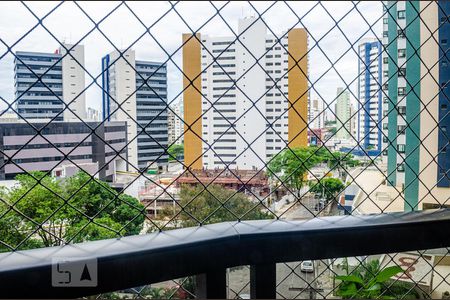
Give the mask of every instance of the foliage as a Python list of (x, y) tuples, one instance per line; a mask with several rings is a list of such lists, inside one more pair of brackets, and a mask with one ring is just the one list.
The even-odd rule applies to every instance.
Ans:
[[(87, 173), (81, 172), (69, 178), (62, 180), (49, 176), (42, 172), (33, 172), (29, 174), (16, 176), (18, 184), (9, 191), (3, 191), (1, 195), (0, 210), (0, 240), (9, 245), (21, 249), (61, 245), (63, 241), (78, 242), (116, 237), (116, 236), (137, 234), (143, 229), (144, 216), (142, 212), (144, 207), (137, 199), (123, 194), (119, 195), (105, 182), (90, 177)], [(9, 251), (6, 246), (0, 244), (0, 251)]]
[(399, 298), (408, 299), (414, 299), (419, 296), (414, 292), (410, 292), (408, 288), (403, 283), (395, 282), (390, 282), (391, 277), (404, 271), (401, 267), (397, 266), (386, 267), (382, 269), (381, 268), (379, 260), (373, 260), (368, 262), (364, 261), (357, 267), (353, 271), (349, 272), (348, 268), (348, 264), (344, 263), (343, 269), (346, 271), (346, 275), (335, 276), (335, 279), (341, 281), (336, 294), (344, 299), (354, 298), (359, 299), (395, 299)]
[[(181, 219), (182, 227), (186, 227), (198, 225), (199, 221), (203, 224), (208, 224), (229, 221), (244, 220), (267, 219), (271, 217), (267, 213), (262, 211), (263, 207), (261, 204), (253, 202), (244, 194), (227, 189), (217, 185), (210, 185), (205, 191), (203, 186), (199, 185), (194, 187), (182, 186), (180, 194), (180, 206), (184, 208), (182, 211), (179, 207), (177, 213)], [(173, 208), (169, 208), (163, 213), (166, 215), (173, 215)]]
[(176, 299), (176, 290), (175, 288), (163, 287), (156, 287), (146, 286), (139, 292), (139, 296), (140, 298), (151, 299)]
[(317, 164), (322, 161), (322, 156), (316, 147), (298, 147), (300, 148), (286, 149), (276, 155), (269, 163), (268, 167), (270, 176), (274, 177), (275, 174), (289, 187), (295, 190), (300, 191), (303, 186), (308, 171)]
[(322, 162), (326, 162), (331, 171), (332, 170), (337, 170), (340, 177), (342, 172), (341, 172), (343, 168), (350, 167), (355, 167), (359, 165), (360, 164), (359, 160), (355, 159), (353, 155), (349, 153), (345, 153), (337, 151), (331, 153), (330, 152), (326, 152), (322, 157)]
[(336, 121), (325, 121), (324, 123), (325, 127), (334, 126), (336, 125)]
[(184, 145), (174, 144), (167, 149), (167, 151), (169, 155), (169, 161), (173, 161), (173, 160), (182, 158), (184, 154)]
[(181, 283), (181, 285), (178, 291), (178, 295), (179, 295), (181, 299), (192, 299), (196, 292), (196, 284), (194, 275), (193, 276), (187, 277), (180, 279)]
[(345, 186), (341, 180), (337, 178), (324, 178), (319, 181), (320, 182), (314, 182), (316, 181), (311, 182), (311, 186), (310, 191), (317, 194), (320, 194), (328, 200), (334, 200), (343, 190)]
[[(333, 136), (335, 135), (337, 131), (336, 127), (331, 127), (329, 128), (328, 129), (328, 133)], [(334, 126), (336, 125), (332, 125), (330, 126)]]

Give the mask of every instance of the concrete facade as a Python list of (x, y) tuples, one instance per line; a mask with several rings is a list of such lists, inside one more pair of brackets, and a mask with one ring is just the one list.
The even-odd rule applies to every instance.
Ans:
[(115, 51), (105, 56), (102, 60), (102, 66), (103, 70), (102, 83), (104, 91), (103, 96), (103, 119), (126, 121), (128, 127), (127, 131), (129, 144), (128, 149), (128, 170), (134, 172), (144, 169), (151, 164), (157, 163), (159, 165), (167, 164), (168, 156), (164, 153), (168, 143), (167, 120), (167, 71), (166, 66), (160, 63), (135, 60), (135, 50), (127, 50), (121, 58), (119, 51)]
[(235, 41), (236, 37), (213, 37), (198, 34), (196, 38), (189, 34), (183, 36), (183, 41), (187, 42), (183, 47), (183, 73), (194, 82), (194, 87), (185, 77), (184, 108), (184, 116), (187, 123), (185, 130), (185, 163), (195, 169), (205, 168), (210, 169), (226, 167), (251, 170), (255, 168), (260, 169), (274, 155), (286, 148), (287, 144), (291, 147), (307, 146), (307, 124), (308, 85), (307, 81), (308, 63), (306, 52), (308, 47), (306, 30), (299, 28), (293, 29), (279, 40), (270, 34), (262, 21), (255, 18), (245, 18), (240, 20), (238, 26), (239, 42)]
[(382, 146), (382, 127), (381, 123), (382, 117), (382, 44), (375, 39), (369, 39), (361, 42), (358, 47), (359, 55), (359, 67), (358, 94), (357, 135), (357, 139), (360, 147), (364, 149), (376, 150), (381, 152)]
[[(58, 121), (78, 121), (86, 119), (85, 83), (84, 58), (84, 45), (75, 45), (65, 44), (53, 53), (26, 52), (20, 51), (16, 52), (15, 65), (15, 86), (16, 108), (21, 118), (28, 119), (47, 119), (54, 118)], [(66, 55), (66, 48), (71, 50), (70, 55)], [(63, 110), (68, 105), (72, 112), (68, 109)]]
[[(384, 141), (384, 153), (388, 167), (388, 184), (397, 187), (404, 192), (404, 200), (405, 210), (439, 207), (448, 203), (450, 193), (449, 166), (450, 158), (448, 147), (449, 108), (447, 84), (449, 75), (448, 62), (443, 56), (443, 52), (448, 50), (449, 23), (446, 17), (450, 14), (450, 4), (445, 1), (431, 2), (427, 1), (419, 2), (390, 2), (386, 2), (390, 14), (385, 14), (383, 39), (387, 52), (383, 55), (384, 69), (384, 90), (383, 109), (386, 116), (383, 123), (383, 129), (387, 137)], [(420, 11), (420, 19), (416, 16)]]
[[(97, 175), (102, 180), (113, 180), (116, 170), (124, 170), (126, 157), (126, 124), (122, 122), (107, 122), (103, 124), (91, 122), (85, 124), (80, 122), (53, 122), (49, 124), (45, 122), (28, 124), (20, 121), (15, 123), (6, 123), (0, 124), (0, 139), (1, 159), (5, 162), (0, 169), (0, 180), (12, 179), (15, 175), (32, 171), (50, 171), (65, 165), (79, 165), (82, 170), (83, 165), (90, 166), (88, 171), (92, 171), (90, 163), (97, 163), (98, 169)], [(40, 128), (44, 128), (39, 136), (38, 132)], [(95, 134), (92, 133), (95, 128)]]

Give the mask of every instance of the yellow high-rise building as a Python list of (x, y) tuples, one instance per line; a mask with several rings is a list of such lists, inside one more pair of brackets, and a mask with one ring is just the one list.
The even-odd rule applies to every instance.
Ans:
[(293, 148), (307, 146), (308, 64), (307, 52), (308, 46), (306, 29), (296, 28), (278, 37), (269, 34), (266, 25), (260, 19), (252, 18), (239, 19), (239, 41), (234, 37), (213, 37), (198, 34), (197, 39), (189, 34), (183, 34), (183, 57), (184, 115), (186, 124), (185, 143), (185, 164), (193, 169), (234, 168), (243, 170), (260, 169), (275, 155), (287, 147)]

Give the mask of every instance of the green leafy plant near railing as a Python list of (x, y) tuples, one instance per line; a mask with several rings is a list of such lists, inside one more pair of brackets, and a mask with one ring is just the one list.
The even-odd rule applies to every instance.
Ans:
[(356, 268), (353, 271), (349, 272), (347, 261), (344, 261), (343, 269), (346, 270), (346, 275), (335, 276), (335, 280), (341, 280), (340, 281), (336, 294), (344, 299), (396, 299), (400, 298), (405, 299), (416, 299), (420, 297), (415, 291), (411, 289), (403, 282), (392, 282), (390, 278), (404, 271), (400, 266), (394, 266), (381, 268), (379, 260), (373, 260), (369, 262), (363, 262)]

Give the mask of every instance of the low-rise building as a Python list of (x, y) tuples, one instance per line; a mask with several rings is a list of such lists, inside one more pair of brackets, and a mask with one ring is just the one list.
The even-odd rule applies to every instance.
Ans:
[[(117, 170), (125, 170), (126, 166), (127, 152), (126, 146), (127, 142), (126, 122), (109, 122), (103, 123), (91, 122), (87, 123), (79, 122), (55, 122), (51, 123), (39, 122), (27, 124), (21, 120), (14, 123), (0, 123), (0, 161), (4, 161), (0, 168), (0, 180), (13, 179), (16, 175), (33, 171), (55, 171), (54, 175), (61, 176), (58, 170), (63, 171), (65, 165), (74, 165), (84, 170), (82, 166), (88, 166), (85, 171), (103, 180), (113, 181)], [(92, 162), (97, 164), (94, 171)]]

